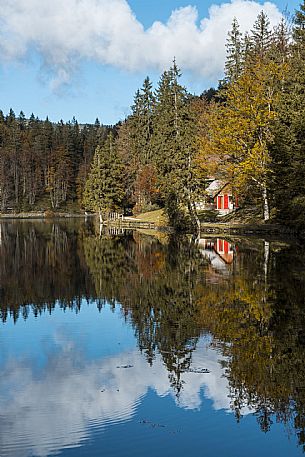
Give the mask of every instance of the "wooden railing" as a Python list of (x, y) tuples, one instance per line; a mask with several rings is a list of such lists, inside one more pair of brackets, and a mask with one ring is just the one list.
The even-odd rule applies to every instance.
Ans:
[(124, 215), (118, 213), (112, 212), (113, 213), (109, 213), (108, 218), (103, 221), (103, 225), (113, 225), (124, 228), (135, 228), (150, 229), (154, 229), (155, 227), (155, 223), (153, 222), (149, 222), (140, 220), (133, 217), (129, 217), (123, 216)]

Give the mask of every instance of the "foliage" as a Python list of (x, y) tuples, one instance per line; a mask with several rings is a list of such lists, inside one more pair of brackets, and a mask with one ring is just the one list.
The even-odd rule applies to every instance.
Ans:
[[(203, 136), (201, 143), (201, 149), (200, 160), (206, 168), (209, 161), (216, 166), (215, 172), (221, 177), (230, 182), (237, 192), (242, 195), (250, 194), (251, 198), (260, 196), (265, 221), (270, 218), (270, 204), (269, 191), (271, 186), (272, 166), (271, 147), (274, 141), (273, 127), (278, 115), (277, 109), (282, 90), (287, 74), (288, 66), (284, 60), (279, 60), (272, 52), (278, 43), (269, 28), (269, 21), (265, 14), (261, 13), (258, 18), (251, 33), (247, 38), (249, 45), (242, 54), (241, 38), (236, 20), (233, 21), (233, 29), (229, 36), (228, 48), (227, 73), (227, 81), (222, 90), (223, 103), (211, 104), (208, 109), (203, 115), (203, 121), (208, 127)], [(208, 167), (213, 171), (213, 165)]]
[(274, 129), (275, 143), (272, 152), (274, 178), (272, 183), (274, 192), (275, 204), (278, 211), (278, 216), (281, 220), (298, 227), (304, 227), (304, 215), (303, 217), (304, 206), (302, 202), (305, 194), (305, 163), (304, 159), (305, 143), (305, 70), (304, 66), (305, 54), (305, 4), (304, 1), (295, 17), (293, 31), (293, 41), (288, 61), (289, 69), (277, 107), (278, 113), (278, 119)]
[(194, 204), (199, 194), (203, 194), (202, 184), (195, 159), (197, 152), (198, 110), (203, 102), (190, 96), (184, 87), (179, 84), (180, 71), (174, 61), (171, 68), (162, 74), (154, 94), (150, 80), (146, 77), (142, 89), (136, 92), (131, 114), (125, 122), (120, 126), (117, 142), (119, 154), (126, 168), (126, 196), (128, 201), (134, 205), (134, 213), (138, 212), (153, 204), (157, 204), (164, 207), (172, 225), (181, 230), (185, 212), (189, 212), (194, 222), (196, 218), (196, 209)]
[(102, 143), (109, 128), (98, 125), (79, 125), (75, 119), (67, 123), (51, 123), (47, 118), (44, 122), (33, 115), (27, 120), (22, 111), (17, 118), (12, 108), (6, 117), (0, 110), (0, 210), (4, 212), (11, 208), (16, 212), (24, 210), (29, 211), (49, 209), (56, 210), (64, 205), (69, 201), (79, 202), (94, 151), (98, 143)]
[(99, 212), (100, 214), (109, 212), (120, 208), (124, 197), (124, 188), (121, 178), (123, 169), (122, 164), (116, 150), (116, 147), (113, 138), (112, 133), (110, 132), (103, 147), (98, 146), (95, 152), (90, 172), (87, 180), (83, 198), (83, 203), (86, 209)]

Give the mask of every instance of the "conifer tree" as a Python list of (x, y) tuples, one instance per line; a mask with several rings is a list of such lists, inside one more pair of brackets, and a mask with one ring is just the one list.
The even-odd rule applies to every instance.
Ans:
[(156, 93), (156, 105), (154, 113), (154, 134), (153, 138), (154, 156), (158, 174), (159, 189), (171, 224), (179, 228), (182, 222), (182, 213), (183, 207), (187, 209), (193, 221), (198, 223), (194, 201), (195, 196), (194, 159), (197, 152), (196, 135), (196, 114), (192, 107), (192, 99), (185, 89), (179, 82), (181, 74), (174, 60), (172, 67), (163, 73), (160, 79)]
[(268, 17), (264, 11), (261, 11), (257, 18), (251, 31), (250, 38), (250, 57), (257, 59), (262, 59), (267, 56), (271, 46), (272, 40), (272, 32), (270, 28), (270, 22)]
[(153, 122), (153, 112), (155, 100), (152, 90), (152, 84), (148, 76), (144, 81), (143, 86), (141, 90), (140, 101), (140, 107), (141, 120), (140, 124), (141, 134), (139, 138), (139, 145), (140, 151), (141, 163), (147, 165), (152, 161), (152, 146)]
[(282, 18), (279, 24), (275, 28), (273, 33), (271, 49), (271, 58), (279, 63), (286, 63), (290, 54), (291, 44), (291, 27), (287, 22), (285, 18)]
[(305, 94), (305, 67), (304, 63), (305, 59), (305, 0), (296, 13), (293, 26), (293, 43), (291, 49), (291, 54), (288, 60), (289, 66), (289, 70), (278, 106), (279, 115), (275, 130), (275, 144), (272, 152), (273, 156), (274, 188), (275, 202), (281, 218), (295, 225), (304, 226), (305, 222), (304, 212), (305, 208)]
[(134, 99), (134, 103), (131, 108), (133, 112), (129, 118), (130, 131), (133, 143), (133, 153), (140, 167), (149, 163), (152, 158), (152, 147), (151, 140), (153, 129), (153, 123), (152, 119), (155, 100), (152, 90), (152, 84), (148, 76), (144, 81), (142, 88), (136, 92)]
[(112, 133), (110, 133), (107, 138), (105, 144), (96, 148), (91, 169), (86, 184), (83, 199), (83, 203), (86, 209), (100, 213), (99, 214), (101, 222), (102, 220), (102, 215), (116, 209), (120, 208), (124, 197), (124, 191), (122, 179), (122, 165), (117, 152)]
[(243, 47), (242, 36), (238, 22), (236, 18), (234, 18), (232, 24), (232, 28), (228, 35), (226, 46), (226, 54), (227, 52), (225, 67), (225, 76), (228, 81), (233, 81), (237, 79), (241, 72), (243, 67)]
[[(129, 193), (133, 201), (139, 210), (144, 206), (151, 203), (151, 196), (147, 194), (146, 190), (141, 188), (141, 183), (143, 183), (143, 176), (151, 176), (154, 181), (155, 177), (155, 171), (152, 162), (153, 156), (152, 146), (153, 124), (153, 112), (155, 100), (152, 89), (152, 84), (148, 76), (144, 81), (142, 88), (136, 92), (134, 99), (134, 103), (131, 108), (132, 112), (131, 116), (127, 119), (125, 125), (120, 128), (119, 133), (120, 153), (124, 161), (128, 157), (130, 162), (129, 171), (127, 172)], [(126, 142), (126, 133), (128, 130), (129, 140)]]
[[(178, 83), (180, 72), (174, 61), (173, 67), (163, 73), (160, 79), (156, 93), (156, 106), (154, 116), (154, 136), (153, 141), (155, 162), (157, 167), (160, 191), (166, 207), (167, 211), (169, 210), (173, 218), (178, 218), (180, 200), (182, 188), (182, 174), (186, 172), (186, 159), (183, 141), (183, 133), (185, 113), (185, 106), (187, 95), (185, 88)], [(169, 205), (174, 211), (170, 210)]]

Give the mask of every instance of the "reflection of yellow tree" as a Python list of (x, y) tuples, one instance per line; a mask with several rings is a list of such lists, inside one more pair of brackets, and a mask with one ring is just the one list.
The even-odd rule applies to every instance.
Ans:
[(243, 407), (250, 407), (257, 415), (260, 426), (263, 431), (267, 431), (272, 423), (272, 414), (276, 415), (277, 419), (286, 423), (293, 423), (297, 431), (300, 443), (304, 444), (304, 410), (305, 403), (304, 390), (305, 386), (304, 369), (304, 359), (305, 353), (298, 344), (293, 348), (293, 343), (281, 335), (282, 327), (278, 327), (278, 310), (276, 306), (276, 291), (267, 286), (265, 280), (251, 281), (246, 272), (240, 273), (228, 282), (203, 290), (200, 302), (200, 320), (201, 326), (206, 327), (214, 336), (214, 344), (221, 349), (225, 357), (226, 375), (229, 381), (232, 401), (232, 406), (238, 419), (241, 415)]
[[(304, 352), (298, 341), (298, 334), (294, 327), (300, 313), (297, 295), (286, 296), (291, 302), (283, 315), (287, 301), (278, 302), (282, 292), (270, 284), (284, 284), (288, 294), (291, 278), (287, 280), (287, 270), (277, 272), (274, 265), (285, 265), (285, 257), (278, 264), (271, 261), (267, 265), (263, 244), (256, 243), (254, 250), (248, 246), (238, 254), (238, 262), (233, 265), (228, 276), (217, 275), (217, 283), (208, 281), (212, 268), (200, 257), (199, 252), (188, 240), (170, 240), (169, 245), (161, 244), (152, 238), (134, 234), (130, 239), (85, 237), (84, 242), (85, 257), (95, 282), (97, 295), (101, 298), (121, 303), (124, 314), (134, 325), (140, 349), (146, 354), (148, 362), (152, 364), (157, 350), (161, 355), (168, 369), (170, 381), (178, 396), (182, 386), (182, 373), (189, 369), (198, 337), (202, 331), (208, 331), (214, 336), (213, 343), (224, 355), (225, 372), (229, 382), (232, 408), (239, 419), (244, 407), (249, 407), (255, 412), (262, 430), (268, 431), (274, 413), (279, 420), (288, 424), (293, 422), (301, 443), (303, 442), (305, 399), (303, 395), (305, 385)], [(298, 286), (299, 290), (305, 287), (302, 281)], [(271, 258), (276, 255), (271, 249)]]

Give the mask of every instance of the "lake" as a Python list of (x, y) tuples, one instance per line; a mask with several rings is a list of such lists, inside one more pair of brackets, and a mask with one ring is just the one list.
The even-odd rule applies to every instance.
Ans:
[(189, 236), (173, 237), (160, 233), (151, 234), (111, 229), (102, 231), (91, 221), (45, 221), (0, 222), (0, 451), (1, 457), (52, 456), (93, 456), (168, 457), (172, 456), (239, 457), (302, 456), (305, 445), (305, 253), (300, 243), (238, 237), (193, 239)]

